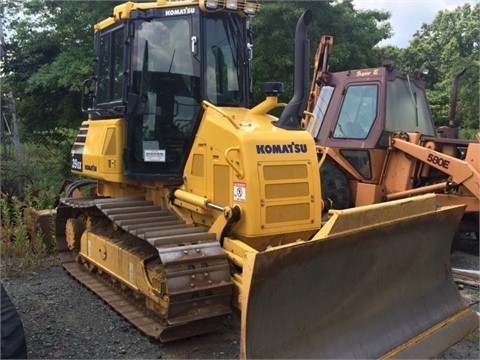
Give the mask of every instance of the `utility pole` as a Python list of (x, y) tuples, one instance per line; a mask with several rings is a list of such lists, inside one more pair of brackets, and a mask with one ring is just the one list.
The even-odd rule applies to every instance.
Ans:
[[(5, 112), (11, 114), (11, 127), (13, 138), (12, 137), (15, 152), (16, 176), (21, 176), (22, 170), (22, 157), (18, 127), (16, 115), (15, 99), (11, 90), (5, 97), (5, 104), (1, 108), (1, 112), (0, 120), (3, 124), (0, 128), (2, 137), (2, 144), (5, 150), (6, 148), (4, 133), (4, 126), (8, 128), (7, 118), (4, 113)], [(7, 59), (4, 34), (3, 29), (4, 7), (3, 3), (0, 7), (0, 59), (4, 64)], [(24, 191), (21, 187), (21, 182), (19, 182), (17, 186), (17, 193), (20, 194)]]
[[(16, 118), (15, 99), (11, 90), (6, 96), (7, 103), (5, 107), (7, 108), (11, 116), (11, 128), (13, 137), (12, 137), (15, 153), (16, 172), (16, 176), (21, 176), (23, 169), (22, 164), (23, 164), (21, 151), (20, 140), (17, 122)], [(21, 187), (21, 182), (18, 182), (17, 194), (20, 194), (24, 191)]]

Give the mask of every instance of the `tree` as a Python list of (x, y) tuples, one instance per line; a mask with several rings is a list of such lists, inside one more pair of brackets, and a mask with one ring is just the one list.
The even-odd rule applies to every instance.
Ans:
[(253, 20), (254, 30), (254, 58), (253, 62), (254, 76), (254, 86), (257, 101), (263, 98), (258, 92), (261, 82), (272, 81), (279, 81), (284, 83), (284, 93), (282, 97), (286, 99), (291, 97), (293, 90), (292, 80), (294, 51), (294, 36), (296, 23), (300, 15), (307, 9), (311, 10), (313, 14), (313, 19), (309, 29), (311, 63), (313, 66), (313, 57), (322, 35), (333, 35), (335, 40), (334, 50), (330, 62), (331, 71), (366, 67), (379, 66), (378, 59), (374, 58), (372, 50), (377, 43), (391, 35), (391, 26), (386, 22), (390, 15), (382, 11), (355, 11), (352, 0), (348, 0), (332, 3), (328, 1), (300, 1), (282, 0), (261, 2), (261, 9)]
[(447, 10), (440, 11), (431, 24), (423, 24), (420, 30), (415, 33), (411, 42), (403, 55), (404, 69), (412, 71), (424, 65), (431, 70), (427, 78), (428, 95), (436, 125), (446, 125), (448, 120), (452, 82), (455, 75), (463, 69), (467, 69), (465, 75), (461, 78), (459, 96), (457, 106), (457, 125), (461, 127), (479, 129), (479, 99), (480, 87), (479, 83), (480, 61), (479, 43), (480, 39), (480, 2), (473, 7), (467, 3), (451, 11)]
[(49, 129), (58, 126), (76, 128), (84, 117), (80, 109), (80, 94), (83, 80), (93, 73), (93, 24), (112, 14), (112, 7), (117, 3), (92, 1), (52, 1), (40, 0), (21, 2), (8, 0), (4, 5), (6, 32), (10, 34), (6, 42), (7, 53), (3, 66), (5, 91), (12, 90), (17, 100), (17, 115), (25, 131)]

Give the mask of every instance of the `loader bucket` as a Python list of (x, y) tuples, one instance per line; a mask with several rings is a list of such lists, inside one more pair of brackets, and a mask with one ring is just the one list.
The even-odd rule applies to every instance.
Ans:
[(241, 327), (241, 358), (340, 358), (344, 359), (401, 358), (428, 358), (451, 346), (479, 326), (477, 315), (467, 307), (457, 289), (451, 274), (449, 257), (451, 241), (464, 210), (463, 206), (437, 208), (434, 197), (427, 196), (345, 210), (332, 211), (330, 219), (313, 239), (270, 249), (263, 252), (247, 253), (244, 258)]

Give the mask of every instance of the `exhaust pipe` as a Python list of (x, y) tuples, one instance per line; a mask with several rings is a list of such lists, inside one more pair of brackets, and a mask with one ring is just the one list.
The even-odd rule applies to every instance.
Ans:
[(448, 125), (451, 129), (456, 127), (456, 109), (458, 96), (459, 82), (461, 76), (463, 76), (467, 69), (468, 68), (466, 68), (461, 71), (455, 75), (452, 88), (452, 92), (450, 106), (449, 121)]
[(300, 120), (303, 116), (304, 110), (306, 106), (308, 98), (308, 73), (309, 51), (310, 43), (307, 37), (307, 31), (312, 19), (312, 12), (308, 10), (302, 14), (297, 23), (295, 35), (295, 47), (294, 70), (294, 93), (292, 98), (278, 119), (274, 124), (275, 126), (289, 130), (304, 130), (300, 125)]
[(438, 128), (441, 138), (458, 139), (459, 131), (458, 127), (456, 125), (456, 112), (460, 77), (462, 77), (468, 68), (463, 69), (463, 70), (456, 74), (453, 81), (451, 98), (450, 105), (449, 119), (448, 126), (442, 126)]

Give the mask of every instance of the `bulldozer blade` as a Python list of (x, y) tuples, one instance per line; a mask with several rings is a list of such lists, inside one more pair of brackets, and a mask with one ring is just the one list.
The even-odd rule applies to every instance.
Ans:
[(241, 358), (340, 358), (344, 359), (399, 358), (429, 358), (448, 348), (479, 326), (478, 317), (464, 302), (452, 277), (449, 258), (451, 241), (464, 210), (463, 206), (437, 207), (434, 197), (430, 195), (346, 210), (332, 211), (330, 219), (313, 239), (257, 252), (246, 253), (244, 261), (241, 324)]

